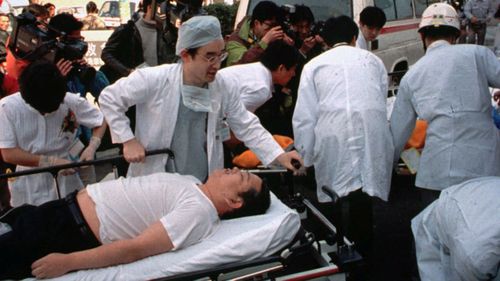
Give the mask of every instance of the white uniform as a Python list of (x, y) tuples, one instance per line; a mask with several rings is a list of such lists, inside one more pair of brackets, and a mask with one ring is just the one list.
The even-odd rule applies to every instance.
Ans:
[(412, 228), (415, 239), (417, 259), (421, 281), (437, 281), (448, 280), (452, 281), (491, 280), (500, 280), (500, 177), (486, 177), (474, 179), (446, 189), (442, 192), (440, 198), (434, 202), (412, 220)]
[(99, 235), (103, 244), (136, 237), (155, 222), (160, 221), (167, 232), (176, 250), (196, 243), (212, 234), (219, 225), (220, 221), (215, 207), (197, 185), (201, 183), (193, 176), (182, 176), (178, 174), (159, 173), (140, 177), (120, 178), (116, 180), (99, 183), (87, 186), (87, 192), (94, 202), (99, 223)]
[(265, 67), (261, 62), (255, 62), (257, 63), (243, 64), (227, 67), (218, 72), (218, 76), (232, 85), (239, 85), (238, 93), (240, 94), (240, 98), (247, 110), (254, 112), (267, 101), (272, 97), (273, 85), (271, 71)]
[[(124, 112), (132, 105), (136, 105), (136, 123), (135, 136), (146, 150), (169, 148), (172, 140), (181, 96), (182, 74), (182, 64), (178, 63), (136, 70), (126, 78), (121, 79), (103, 90), (99, 99), (101, 109), (109, 125), (112, 137), (113, 143), (122, 143), (132, 139), (134, 135), (129, 125), (129, 121)], [(266, 165), (270, 163), (283, 152), (281, 148), (261, 125), (257, 117), (245, 109), (239, 98), (239, 85), (227, 80), (217, 75), (215, 81), (208, 86), (213, 98), (220, 106), (218, 112), (208, 113), (207, 130), (207, 150), (209, 173), (214, 170), (223, 167), (223, 156), (221, 126), (225, 119), (239, 140), (244, 141), (246, 146), (256, 153), (261, 161)], [(145, 163), (131, 163), (128, 176), (145, 175), (163, 171), (167, 160), (166, 155), (147, 157)]]
[[(295, 138), (295, 145), (303, 157), (306, 166), (315, 165), (317, 187), (328, 186), (340, 196), (344, 196), (362, 187), (365, 193), (387, 200), (390, 185), (393, 149), (386, 113), (387, 75), (384, 65), (376, 56), (365, 50), (348, 46), (339, 46), (318, 56), (306, 64), (302, 72), (297, 102), (293, 118), (293, 126)], [(318, 187), (318, 197), (321, 202), (329, 201), (328, 197)]]
[[(26, 103), (19, 93), (0, 99), (0, 148), (13, 148), (18, 147), (32, 154), (56, 156), (60, 158), (69, 159), (69, 148), (75, 139), (79, 124), (92, 128), (102, 125), (103, 117), (100, 111), (78, 95), (67, 93), (63, 102), (55, 112), (43, 115)], [(9, 183), (12, 207), (19, 206), (25, 204), (39, 205), (48, 201), (57, 199), (56, 184), (51, 174), (44, 173), (18, 177), (14, 181)], [(58, 176), (61, 197), (73, 191), (82, 187), (83, 185), (77, 174), (67, 176)], [(35, 168), (18, 165), (16, 169), (18, 171)]]
[(360, 31), (357, 39), (356, 42), (356, 47), (359, 48), (366, 50), (368, 50), (368, 41), (366, 40), (361, 32)]
[(414, 127), (416, 116), (427, 121), (428, 126), (424, 149), (420, 160), (415, 186), (435, 190), (440, 190), (469, 179), (484, 176), (500, 176), (500, 132), (495, 128), (491, 115), (491, 96), (488, 86), (500, 87), (500, 63), (491, 51), (485, 47), (470, 45), (451, 45), (445, 41), (437, 41), (430, 45), (425, 56), (418, 61), (404, 76), (400, 85), (390, 122), (395, 146), (395, 160), (396, 162)]

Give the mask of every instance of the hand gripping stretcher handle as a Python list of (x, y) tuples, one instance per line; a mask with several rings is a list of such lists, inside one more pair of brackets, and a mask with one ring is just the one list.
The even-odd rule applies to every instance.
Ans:
[[(94, 165), (106, 163), (116, 163), (125, 160), (123, 155), (118, 155), (116, 156), (106, 157), (94, 160), (86, 161), (82, 161), (68, 164), (58, 165), (47, 167), (39, 168), (35, 168), (12, 173), (0, 174), (0, 179), (22, 176), (46, 172), (51, 173), (55, 180), (60, 169), (61, 170), (72, 168), (76, 168), (84, 166)], [(144, 155), (149, 156), (161, 154), (168, 154), (169, 159), (173, 160), (174, 156), (173, 152), (169, 148), (147, 151)], [(60, 197), (61, 199), (58, 183), (56, 179), (57, 194), (59, 199)]]

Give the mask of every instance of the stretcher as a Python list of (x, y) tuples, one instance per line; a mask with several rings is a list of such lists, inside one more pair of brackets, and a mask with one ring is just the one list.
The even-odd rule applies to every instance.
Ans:
[[(250, 172), (261, 174), (281, 174), (289, 187), (288, 194), (282, 201), (272, 194), (271, 206), (266, 214), (223, 221), (215, 233), (206, 240), (187, 248), (150, 257), (131, 263), (111, 267), (73, 272), (52, 280), (172, 280), (176, 281), (187, 280), (241, 280), (256, 279), (291, 280), (308, 280), (312, 278), (324, 278), (321, 280), (345, 280), (347, 271), (359, 260), (350, 242), (341, 235), (337, 235), (336, 228), (314, 206), (310, 201), (294, 193), (292, 174), (284, 168), (250, 170)], [(20, 176), (37, 172), (51, 172), (55, 177), (59, 170), (81, 166), (120, 161), (122, 156), (90, 161), (19, 172), (0, 176), (1, 177)], [(324, 239), (302, 228), (302, 221), (312, 218), (330, 234)], [(147, 155), (166, 153), (173, 159), (173, 154), (169, 149), (148, 152)]]

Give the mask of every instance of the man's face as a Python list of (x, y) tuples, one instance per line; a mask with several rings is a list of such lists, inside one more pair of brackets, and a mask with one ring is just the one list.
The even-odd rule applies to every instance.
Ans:
[(83, 41), (85, 39), (81, 34), (81, 30), (74, 30), (76, 31), (72, 31), (66, 35), (66, 38), (70, 40), (79, 40)]
[(307, 21), (303, 20), (304, 21), (299, 21), (298, 23), (291, 25), (291, 29), (298, 35), (301, 40), (304, 40), (310, 36), (311, 30), (311, 23)]
[(6, 16), (0, 16), (0, 30), (4, 30), (5, 31), (9, 28), (10, 22), (9, 18)]
[(286, 86), (291, 79), (291, 78), (295, 76), (295, 74), (296, 66), (292, 66), (289, 70), (284, 65), (280, 65), (273, 76), (273, 83), (283, 86)]
[(233, 203), (243, 199), (239, 195), (254, 188), (257, 192), (261, 192), (262, 186), (262, 179), (255, 175), (247, 172), (241, 172), (238, 168), (231, 169), (215, 170), (210, 176), (208, 180), (213, 182), (217, 188), (214, 196), (219, 196), (222, 201), (226, 202), (229, 209), (233, 209), (232, 204)]
[(195, 54), (191, 55), (186, 53), (181, 55), (184, 65), (185, 73), (188, 77), (184, 80), (192, 82), (191, 84), (200, 86), (214, 81), (217, 72), (220, 68), (223, 59), (227, 58), (227, 53), (225, 51), (225, 45), (223, 39), (213, 41), (210, 43), (199, 48)]
[(278, 24), (275, 19), (270, 19), (272, 20), (265, 20), (261, 22), (262, 21), (256, 20), (255, 19), (254, 24), (252, 29), (255, 36), (259, 39), (260, 39), (272, 28), (278, 25)]
[(377, 27), (372, 27), (365, 25), (361, 23), (360, 26), (360, 30), (366, 41), (370, 41), (370, 42), (376, 39), (380, 33), (381, 29)]

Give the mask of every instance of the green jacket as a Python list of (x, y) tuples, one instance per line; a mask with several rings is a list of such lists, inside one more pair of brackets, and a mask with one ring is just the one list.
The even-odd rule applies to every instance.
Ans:
[(259, 61), (262, 54), (267, 46), (267, 44), (261, 41), (258, 41), (253, 34), (250, 25), (251, 17), (246, 17), (238, 24), (237, 28), (230, 36), (227, 41), (226, 45), (226, 49), (228, 53), (228, 57), (226, 61), (226, 66), (255, 62)]

